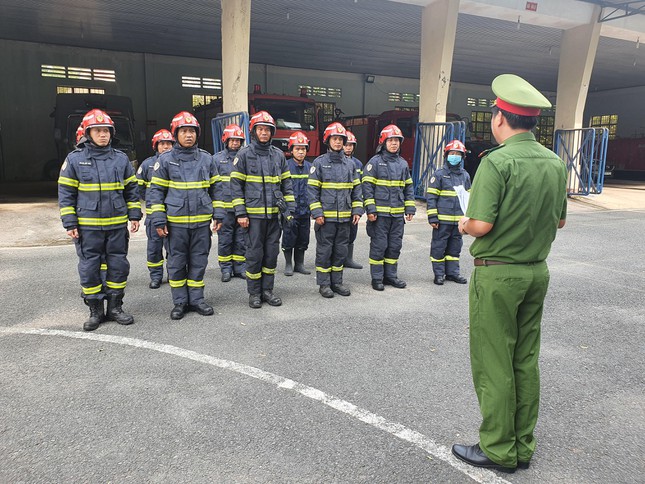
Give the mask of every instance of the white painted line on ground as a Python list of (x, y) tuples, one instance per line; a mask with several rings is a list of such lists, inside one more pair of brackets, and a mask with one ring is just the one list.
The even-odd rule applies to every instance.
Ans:
[(479, 469), (468, 465), (455, 458), (448, 447), (436, 443), (431, 439), (420, 433), (361, 408), (349, 402), (335, 397), (317, 389), (260, 369), (228, 360), (224, 360), (167, 344), (161, 344), (139, 339), (109, 335), (46, 329), (30, 329), (10, 327), (1, 327), (0, 333), (51, 336), (90, 340), (142, 348), (172, 355), (217, 367), (239, 373), (276, 386), (282, 389), (293, 391), (355, 418), (371, 426), (384, 431), (402, 440), (410, 443), (436, 458), (442, 460), (479, 483), (494, 484), (511, 484), (487, 469)]

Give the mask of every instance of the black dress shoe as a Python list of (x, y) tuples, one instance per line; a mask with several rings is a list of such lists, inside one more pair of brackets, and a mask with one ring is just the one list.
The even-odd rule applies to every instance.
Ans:
[(334, 293), (330, 286), (326, 285), (321, 285), (319, 289), (319, 292), (323, 298), (332, 298), (334, 297)]
[(331, 285), (331, 289), (333, 292), (338, 294), (342, 296), (350, 296), (351, 292), (349, 288), (348, 288), (342, 284), (338, 284), (336, 285)]
[(262, 292), (262, 300), (268, 303), (269, 305), (274, 306), (281, 306), (282, 302), (280, 298), (273, 294), (274, 293), (270, 290), (266, 290)]
[(506, 467), (496, 463), (489, 459), (484, 452), (480, 449), (479, 444), (468, 446), (458, 444), (452, 445), (452, 453), (459, 459), (473, 466), (493, 469), (508, 473), (515, 473), (515, 467)]
[(262, 306), (262, 298), (260, 294), (250, 294), (249, 297), (249, 305), (250, 307), (255, 309), (263, 307)]
[(529, 469), (530, 465), (530, 461), (518, 461), (517, 466), (518, 469)]
[(467, 279), (459, 275), (447, 275), (445, 278), (446, 280), (455, 282), (459, 284), (467, 284)]
[(230, 281), (232, 277), (231, 272), (225, 271), (224, 270), (221, 274), (221, 281), (224, 282), (228, 282)]
[(384, 278), (383, 283), (385, 285), (390, 285), (396, 288), (405, 288), (407, 284), (406, 282), (400, 279), (396, 278)]
[(439, 285), (444, 285), (445, 277), (443, 276), (435, 276), (434, 279), (434, 284)]
[(175, 304), (175, 305), (171, 311), (171, 312), (170, 316), (172, 320), (179, 320), (183, 318), (186, 312), (186, 304)]
[(189, 310), (194, 311), (203, 316), (210, 316), (214, 314), (214, 311), (212, 307), (203, 301), (201, 301), (201, 302), (195, 305), (191, 305), (189, 306)]
[(151, 280), (151, 282), (149, 284), (149, 288), (152, 289), (156, 289), (160, 288), (161, 284), (161, 280)]
[(384, 291), (384, 285), (382, 281), (373, 279), (371, 283), (373, 289), (379, 291)]

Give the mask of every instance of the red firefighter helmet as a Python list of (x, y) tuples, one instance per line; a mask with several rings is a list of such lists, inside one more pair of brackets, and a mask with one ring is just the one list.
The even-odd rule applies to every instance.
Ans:
[(249, 128), (252, 133), (256, 125), (264, 125), (270, 127), (272, 136), (275, 134), (276, 129), (276, 125), (274, 120), (272, 116), (266, 111), (260, 111), (251, 116)]
[(177, 137), (177, 130), (182, 127), (193, 127), (196, 131), (198, 137), (200, 133), (200, 126), (197, 120), (194, 115), (186, 111), (182, 111), (173, 117), (170, 127), (170, 131), (173, 136)]
[(239, 139), (244, 141), (245, 139), (244, 133), (240, 126), (236, 124), (230, 124), (224, 129), (222, 137), (222, 141), (225, 145), (229, 139)]
[(351, 131), (347, 130), (346, 129), (347, 139), (345, 144), (357, 144), (357, 140), (355, 136)]
[(296, 131), (289, 137), (288, 146), (288, 150), (291, 151), (294, 146), (305, 146), (308, 151), (309, 147), (309, 141), (307, 137), (304, 133), (300, 131)]
[(92, 109), (84, 115), (83, 119), (81, 123), (82, 131), (86, 138), (90, 139), (89, 138), (88, 129), (95, 127), (106, 127), (110, 129), (112, 137), (115, 135), (115, 128), (114, 123), (110, 116), (102, 110), (96, 109)]
[(387, 139), (392, 138), (399, 138), (403, 143), (404, 137), (399, 127), (393, 124), (390, 124), (383, 128), (379, 136), (378, 144), (383, 145)]
[(444, 155), (446, 155), (451, 151), (458, 151), (462, 153), (462, 154), (466, 156), (467, 150), (465, 146), (461, 141), (457, 140), (453, 140), (445, 146), (444, 151)]
[(84, 136), (83, 124), (81, 122), (77, 128), (75, 137), (76, 141), (76, 144), (78, 144), (83, 136)]
[(168, 141), (174, 143), (175, 140), (171, 132), (165, 129), (161, 129), (156, 132), (153, 136), (151, 141), (152, 145), (154, 151), (157, 151), (157, 146), (159, 142), (164, 141)]
[(334, 122), (327, 126), (324, 132), (323, 138), (323, 142), (327, 144), (327, 142), (331, 136), (340, 136), (344, 138), (344, 144), (347, 140), (347, 131), (341, 123), (337, 122)]

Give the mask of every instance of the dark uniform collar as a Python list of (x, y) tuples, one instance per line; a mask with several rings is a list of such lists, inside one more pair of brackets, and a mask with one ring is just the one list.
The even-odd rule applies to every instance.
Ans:
[(345, 156), (343, 152), (341, 151), (336, 152), (338, 151), (329, 150), (328, 152), (330, 160), (337, 163), (342, 161)]

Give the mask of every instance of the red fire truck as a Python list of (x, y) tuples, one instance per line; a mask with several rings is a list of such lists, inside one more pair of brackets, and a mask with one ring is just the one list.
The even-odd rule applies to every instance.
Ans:
[(622, 138), (608, 141), (606, 163), (607, 170), (617, 177), (624, 176), (641, 176), (645, 175), (645, 138)]
[[(316, 104), (314, 99), (303, 96), (289, 96), (273, 94), (262, 94), (258, 85), (256, 85), (253, 94), (249, 94), (249, 115), (264, 110), (270, 113), (276, 122), (276, 132), (272, 140), (272, 144), (286, 152), (289, 138), (292, 133), (299, 130), (305, 133), (310, 141), (310, 145), (307, 157), (314, 158), (321, 153), (321, 141), (316, 110)], [(215, 101), (207, 105), (195, 108), (194, 112), (202, 128), (199, 142), (199, 146), (208, 151), (213, 152), (211, 121), (216, 115), (222, 112), (222, 101)]]

